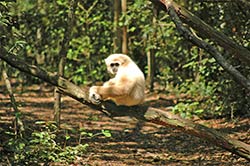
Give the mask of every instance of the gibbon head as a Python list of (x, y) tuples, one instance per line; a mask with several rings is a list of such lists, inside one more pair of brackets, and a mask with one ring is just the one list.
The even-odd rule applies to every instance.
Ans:
[(106, 62), (107, 69), (110, 74), (115, 75), (117, 74), (119, 68), (122, 67), (127, 67), (125, 66), (129, 64), (128, 63), (132, 61), (127, 55), (121, 54), (111, 54), (110, 56), (105, 59), (105, 64)]

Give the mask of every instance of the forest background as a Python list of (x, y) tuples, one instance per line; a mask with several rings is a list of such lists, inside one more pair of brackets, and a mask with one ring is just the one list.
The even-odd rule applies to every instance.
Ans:
[[(49, 1), (38, 0), (34, 1), (26, 0), (11, 2), (6, 0), (0, 2), (0, 44), (10, 53), (30, 64), (37, 66), (53, 73), (57, 73), (59, 63), (64, 57), (63, 72), (64, 77), (78, 85), (90, 85), (105, 81), (109, 79), (103, 59), (112, 53), (124, 53), (130, 55), (143, 71), (147, 79), (148, 91), (154, 94), (163, 94), (167, 96), (174, 96), (179, 99), (175, 101), (172, 109), (174, 113), (179, 113), (182, 117), (189, 118), (196, 116), (200, 118), (223, 118), (250, 117), (250, 98), (249, 91), (236, 81), (233, 77), (222, 68), (210, 54), (182, 37), (168, 15), (155, 6), (149, 1), (138, 0), (132, 1), (102, 0), (94, 0), (78, 1), (76, 6), (71, 6), (72, 1), (61, 0)], [(236, 1), (197, 1), (175, 0), (178, 4), (186, 8), (216, 30), (223, 33), (233, 41), (250, 50), (250, 19), (249, 2), (244, 0)], [(222, 47), (218, 43), (207, 38), (202, 39), (217, 48), (224, 58), (249, 80), (250, 76), (250, 66), (248, 61), (243, 61), (235, 54)], [(10, 78), (14, 79), (20, 89), (36, 84), (43, 84), (42, 80), (25, 74), (8, 66), (0, 60), (0, 74), (6, 73)], [(65, 57), (61, 56), (63, 49), (67, 47)], [(2, 93), (8, 93), (4, 89)]]

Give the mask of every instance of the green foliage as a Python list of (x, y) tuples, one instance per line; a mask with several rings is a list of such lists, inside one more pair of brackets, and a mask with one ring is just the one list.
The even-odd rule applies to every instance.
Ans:
[[(175, 112), (178, 110), (187, 112), (186, 114), (194, 114), (195, 109), (189, 109), (190, 104), (199, 102), (196, 109), (200, 110), (204, 110), (200, 116), (223, 116), (230, 115), (231, 111), (235, 114), (249, 114), (250, 107), (249, 103), (250, 97), (245, 90), (240, 87), (240, 85), (233, 81), (231, 76), (226, 73), (216, 62), (212, 57), (212, 56), (194, 46), (190, 43), (179, 38), (174, 32), (168, 29), (163, 29), (164, 32), (168, 31), (169, 38), (166, 38), (167, 41), (164, 48), (157, 51), (156, 56), (160, 60), (157, 64), (159, 71), (157, 77), (162, 85), (166, 86), (166, 90), (177, 95), (182, 94), (188, 94), (188, 99), (177, 104)], [(250, 17), (250, 12), (248, 11), (241, 13), (239, 8), (246, 8), (245, 4), (227, 3), (198, 3), (193, 1), (189, 1), (182, 4), (207, 23), (218, 30), (224, 33), (235, 41), (244, 46), (250, 48), (246, 43), (249, 43), (249, 33), (246, 27), (250, 28), (247, 17), (246, 16)], [(249, 66), (227, 53), (227, 51), (217, 46), (217, 44), (211, 42), (211, 44), (217, 47), (232, 65), (237, 66), (237, 68), (244, 76), (249, 77)], [(164, 17), (159, 14), (159, 27), (162, 25), (161, 20), (167, 21)], [(242, 19), (237, 19), (233, 21), (236, 16), (234, 12)], [(157, 37), (163, 35), (155, 35)], [(192, 101), (188, 101), (191, 97)], [(158, 38), (156, 42), (160, 41)]]
[[(78, 131), (71, 131), (65, 130), (63, 136), (58, 129), (54, 122), (36, 121), (34, 128), (38, 128), (28, 136), (23, 137), (11, 132), (5, 132), (11, 137), (8, 141), (6, 148), (15, 155), (10, 159), (13, 165), (29, 165), (27, 164), (36, 165), (44, 164), (46, 165), (52, 163), (60, 163), (66, 165), (73, 163), (76, 158), (81, 156), (86, 153), (89, 146), (87, 143), (82, 143), (82, 140), (86, 138), (91, 139), (95, 137), (103, 136), (107, 138), (112, 136), (110, 130), (102, 130), (96, 133), (89, 132), (82, 128)], [(76, 135), (80, 134), (79, 135), (79, 139), (77, 139), (77, 144), (70, 142), (74, 140), (69, 133), (70, 131)]]
[(57, 127), (52, 123), (47, 124), (41, 121), (36, 123), (36, 124), (40, 126), (44, 129), (41, 131), (36, 130), (32, 132), (31, 137), (27, 139), (23, 138), (11, 138), (8, 142), (7, 146), (8, 146), (10, 150), (14, 152), (14, 156), (13, 163), (15, 165), (29, 165), (27, 164), (36, 165), (54, 163), (60, 163), (67, 164), (71, 163), (75, 160), (77, 156), (81, 157), (80, 156), (85, 153), (88, 146), (88, 144), (79, 144), (75, 146), (66, 146), (66, 142), (70, 140), (70, 136), (66, 134), (65, 137), (65, 142), (63, 147), (56, 139), (57, 135)]
[[(157, 12), (150, 1), (136, 0), (128, 1), (127, 12), (122, 14), (118, 24), (121, 28), (125, 24), (128, 28), (128, 53), (139, 65), (143, 72), (147, 74), (146, 56), (148, 51), (152, 51), (156, 58), (155, 81), (159, 83), (159, 86), (171, 94), (178, 96), (184, 95), (173, 108), (173, 111), (187, 118), (194, 116), (231, 116), (235, 114), (241, 115), (250, 114), (250, 95), (222, 69), (210, 55), (182, 38), (165, 12)], [(39, 66), (50, 72), (57, 72), (59, 53), (67, 24), (67, 17), (69, 10), (69, 1), (65, 0), (46, 1), (38, 0), (17, 0), (17, 2), (0, 1), (0, 44), (12, 53), (30, 64)], [(72, 28), (72, 35), (67, 52), (65, 71), (65, 77), (77, 84), (87, 84), (107, 80), (108, 76), (103, 59), (113, 52), (114, 26), (113, 22), (114, 16), (113, 0), (85, 0), (79, 2), (74, 14), (76, 19)], [(74, 139), (67, 131), (61, 138), (56, 127), (53, 123), (37, 122), (39, 130), (35, 130), (30, 134), (19, 136), (14, 133), (6, 133), (11, 137), (8, 141), (7, 147), (13, 155), (10, 159), (13, 165), (45, 165), (51, 163), (64, 163), (68, 165), (85, 152), (88, 145), (81, 141), (99, 136), (108, 138), (112, 136), (110, 130), (103, 130), (93, 133), (80, 128), (79, 137), (74, 147), (68, 145)], [(246, 48), (250, 49), (249, 33), (250, 25), (249, 21), (250, 11), (242, 2), (227, 2), (223, 3), (196, 1), (190, 1), (176, 0), (182, 5), (213, 27), (228, 36), (233, 40)], [(223, 56), (245, 76), (250, 79), (250, 69), (249, 65), (241, 61), (236, 57), (209, 40), (204, 39), (219, 49)], [(26, 85), (42, 81), (26, 75), (13, 68), (8, 68), (8, 76), (18, 78), (19, 82)], [(88, 120), (98, 120), (98, 117), (90, 116)], [(16, 118), (20, 118), (20, 114), (16, 114)]]
[(105, 75), (103, 73), (106, 69), (103, 60), (111, 51), (112, 39), (112, 14), (110, 8), (106, 5), (111, 3), (107, 1), (85, 1), (80, 3), (78, 11), (76, 11), (76, 26), (75, 30), (74, 37), (70, 43), (70, 48), (67, 57), (69, 62), (66, 67), (66, 76), (71, 78), (74, 82), (79, 83), (88, 83), (90, 80), (94, 82), (97, 81), (104, 80)]
[(80, 135), (84, 137), (85, 136), (92, 138), (98, 136), (102, 135), (108, 138), (108, 137), (112, 137), (112, 135), (110, 131), (111, 130), (101, 130), (101, 132), (97, 133), (94, 134), (89, 132), (85, 131), (86, 130), (82, 128), (81, 130), (80, 128), (81, 133), (80, 131)]
[[(193, 100), (193, 102), (200, 102), (200, 107), (206, 113), (225, 115), (231, 112), (242, 114), (249, 113), (250, 108), (249, 101), (249, 96), (246, 91), (233, 81), (230, 75), (226, 74), (211, 56), (191, 43), (184, 40), (176, 30), (174, 25), (165, 12), (157, 12), (150, 1), (136, 0), (134, 1), (129, 1), (127, 7), (127, 12), (122, 14), (119, 21), (119, 26), (127, 25), (128, 29), (128, 41), (129, 55), (138, 63), (140, 68), (147, 74), (147, 69), (146, 56), (148, 51), (152, 51), (156, 58), (156, 71), (155, 80), (169, 92), (182, 93), (188, 94)], [(27, 62), (42, 67), (51, 72), (56, 72), (58, 64), (58, 56), (66, 25), (69, 8), (69, 1), (64, 0), (48, 1), (17, 0), (17, 3), (9, 2), (0, 2), (0, 40), (2, 45)], [(108, 80), (108, 75), (103, 60), (108, 55), (113, 52), (113, 43), (114, 15), (113, 0), (94, 1), (88, 0), (79, 2), (74, 14), (76, 18), (72, 32), (73, 37), (70, 41), (70, 45), (67, 55), (65, 70), (65, 77), (78, 84), (86, 84)], [(210, 3), (198, 1), (185, 1), (179, 0), (178, 2), (213, 27), (226, 35), (239, 44), (249, 48), (249, 27), (250, 29), (249, 19), (250, 13), (247, 7), (242, 2), (236, 3)], [(225, 58), (245, 76), (249, 79), (250, 71), (250, 67), (246, 64), (230, 54), (216, 44), (205, 39), (219, 49)], [(10, 69), (8, 75), (20, 78), (23, 84), (40, 82), (37, 79), (21, 74), (18, 70)]]
[(112, 137), (112, 135), (110, 131), (108, 130), (103, 130), (101, 131), (104, 136), (107, 137)]
[(173, 109), (173, 112), (176, 113), (180, 114), (182, 117), (187, 118), (187, 117), (189, 118), (193, 116), (193, 115), (197, 115), (198, 116), (204, 113), (204, 110), (203, 109), (199, 109), (200, 102), (199, 104), (199, 102), (195, 102), (187, 103), (179, 102), (181, 103), (176, 104)]

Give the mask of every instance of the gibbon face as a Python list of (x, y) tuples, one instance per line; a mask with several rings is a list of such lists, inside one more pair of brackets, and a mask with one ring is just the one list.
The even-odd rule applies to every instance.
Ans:
[(116, 61), (112, 62), (108, 64), (105, 65), (107, 65), (107, 69), (110, 74), (115, 75), (116, 75), (120, 66), (120, 62), (114, 62)]
[(107, 68), (108, 72), (113, 75), (116, 75), (120, 66), (125, 66), (127, 62), (128, 63), (130, 61), (132, 61), (129, 57), (123, 54), (112, 54), (107, 58), (106, 57), (105, 61)]

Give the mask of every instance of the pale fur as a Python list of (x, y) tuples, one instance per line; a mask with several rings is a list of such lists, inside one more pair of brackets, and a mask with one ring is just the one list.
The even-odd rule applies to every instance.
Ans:
[[(122, 105), (131, 106), (140, 104), (144, 101), (145, 81), (144, 75), (137, 65), (134, 62), (131, 58), (126, 55), (122, 54), (111, 54), (108, 58), (104, 59), (107, 66), (107, 70), (112, 74), (115, 74), (114, 78), (110, 79), (109, 81), (105, 82), (103, 86), (92, 86), (90, 89), (89, 94), (89, 98), (93, 103), (97, 103), (99, 99), (100, 100), (110, 100), (114, 101), (117, 105)], [(118, 62), (120, 65), (116, 74), (112, 72), (111, 67), (110, 69), (110, 64), (115, 62)]]

